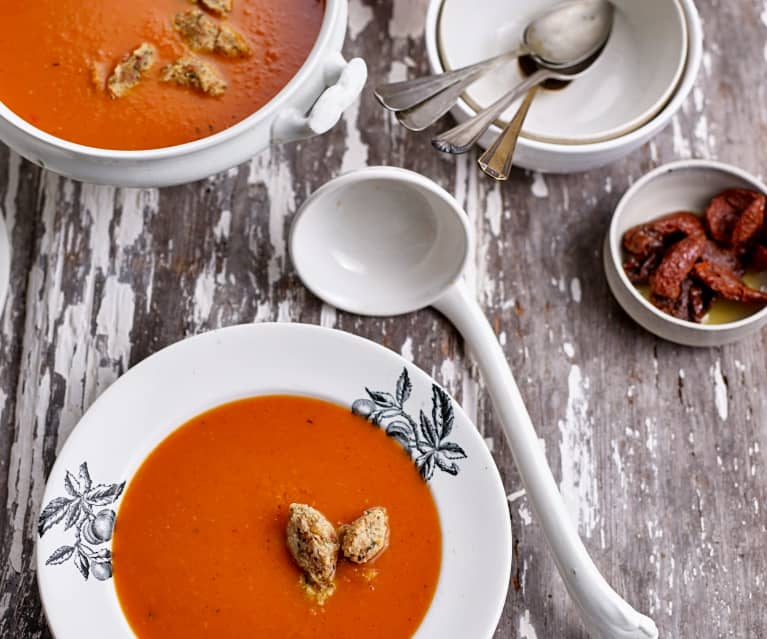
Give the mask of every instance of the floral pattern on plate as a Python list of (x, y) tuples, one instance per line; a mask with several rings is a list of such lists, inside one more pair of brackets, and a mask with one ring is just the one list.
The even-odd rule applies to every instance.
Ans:
[(395, 393), (365, 389), (370, 399), (357, 399), (352, 406), (352, 411), (385, 429), (386, 434), (398, 441), (413, 459), (423, 479), (428, 482), (433, 476), (436, 467), (454, 477), (461, 471), (456, 461), (467, 457), (463, 448), (456, 443), (447, 440), (454, 426), (454, 410), (449, 395), (436, 384), (432, 384), (432, 405), (431, 418), (421, 409), (417, 421), (405, 410), (404, 405), (409, 398), (413, 388), (407, 369), (403, 368), (396, 384)]
[(115, 519), (115, 512), (110, 508), (101, 508), (115, 502), (124, 490), (125, 482), (108, 484), (93, 484), (87, 463), (83, 462), (79, 468), (77, 476), (67, 470), (64, 482), (64, 488), (67, 494), (53, 499), (41, 511), (38, 522), (38, 532), (41, 538), (53, 527), (63, 523), (65, 531), (73, 530), (74, 538), (72, 543), (59, 546), (46, 560), (46, 565), (59, 565), (72, 560), (85, 580), (91, 575), (96, 579), (102, 581), (112, 578), (112, 554), (108, 548), (94, 548), (111, 541)]

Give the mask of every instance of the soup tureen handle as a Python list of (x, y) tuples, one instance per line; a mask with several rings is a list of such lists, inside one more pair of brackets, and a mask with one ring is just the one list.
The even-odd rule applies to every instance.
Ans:
[(280, 112), (272, 127), (272, 143), (281, 143), (306, 138), (325, 133), (339, 121), (344, 111), (357, 100), (367, 79), (367, 66), (361, 58), (355, 58), (347, 62), (340, 54), (336, 54), (326, 63), (324, 75), (325, 88), (313, 104), (307, 113), (293, 107)]

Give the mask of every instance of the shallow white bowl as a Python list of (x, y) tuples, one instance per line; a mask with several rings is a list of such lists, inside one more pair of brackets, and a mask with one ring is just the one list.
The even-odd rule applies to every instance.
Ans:
[[(588, 143), (611, 139), (632, 131), (654, 117), (667, 102), (679, 83), (688, 54), (687, 27), (683, 10), (678, 0), (613, 0), (616, 7), (613, 30), (603, 52), (587, 73), (561, 90), (540, 92), (531, 106), (521, 135), (543, 141), (563, 144)], [(456, 69), (504, 53), (521, 42), (524, 29), (533, 17), (557, 4), (561, 0), (522, 0), (500, 3), (495, 0), (444, 0), (438, 25), (441, 60), (447, 69)], [(510, 63), (483, 77), (467, 89), (465, 99), (474, 109), (486, 107), (496, 100), (509, 88), (521, 82), (525, 77), (516, 63)], [(498, 119), (504, 124), (513, 117), (521, 102), (521, 98)], [(467, 33), (482, 35), (468, 38)]]
[[(570, 173), (588, 170), (609, 164), (625, 156), (649, 140), (669, 124), (691, 91), (701, 65), (703, 49), (703, 33), (699, 15), (692, 0), (679, 0), (684, 12), (688, 34), (688, 47), (687, 60), (679, 85), (669, 100), (654, 118), (630, 132), (612, 139), (594, 143), (560, 144), (520, 137), (515, 153), (514, 164), (522, 168), (554, 173)], [(438, 73), (445, 71), (440, 58), (438, 43), (438, 25), (440, 9), (444, 0), (430, 0), (426, 21), (426, 47), (428, 60), (433, 72)], [(464, 100), (459, 100), (451, 112), (460, 123), (476, 113)], [(502, 133), (498, 126), (492, 125), (478, 143), (486, 148)]]
[(625, 193), (615, 210), (604, 245), (604, 266), (609, 287), (623, 309), (642, 327), (660, 337), (683, 345), (707, 347), (720, 345), (742, 339), (758, 331), (767, 324), (767, 307), (739, 321), (722, 324), (698, 324), (678, 319), (663, 312), (650, 303), (629, 280), (622, 267), (623, 255), (621, 243), (624, 232), (635, 225), (650, 221), (666, 213), (682, 210), (702, 213), (711, 198), (727, 188), (745, 188), (767, 193), (767, 186), (755, 177), (736, 167), (718, 162), (702, 160), (690, 160), (670, 163), (659, 167), (644, 176)]
[(199, 140), (175, 146), (149, 150), (130, 151), (102, 149), (74, 143), (54, 136), (26, 122), (0, 101), (0, 140), (33, 163), (68, 177), (86, 182), (131, 187), (161, 187), (198, 180), (246, 161), (270, 145), (310, 137), (324, 133), (334, 126), (346, 108), (359, 96), (367, 76), (366, 66), (359, 57), (346, 63), (340, 53), (347, 29), (348, 0), (326, 0), (324, 16), (319, 35), (306, 61), (280, 92), (265, 105), (240, 122), (225, 130)]
[[(60, 497), (72, 500), (72, 473), (76, 481), (79, 466), (85, 462), (102, 507), (114, 508), (119, 526), (120, 483), (129, 483), (144, 459), (166, 436), (189, 419), (213, 407), (240, 398), (274, 393), (313, 396), (351, 408), (359, 400), (371, 403), (365, 388), (392, 394), (407, 415), (431, 414), (436, 384), (429, 376), (390, 350), (348, 333), (300, 324), (251, 324), (222, 329), (181, 341), (144, 360), (112, 385), (87, 411), (63, 447), (49, 477), (43, 498), (44, 512), (51, 516)], [(434, 599), (414, 638), (419, 639), (491, 639), (506, 599), (511, 567), (511, 536), (508, 504), (500, 476), (483, 439), (455, 400), (450, 403), (455, 423), (445, 439), (461, 447), (466, 457), (453, 456), (458, 467), (455, 476), (436, 467), (428, 482), (438, 509), (442, 531), (442, 566)], [(85, 579), (75, 564), (76, 554), (60, 550), (76, 543), (75, 526), (65, 530), (65, 521), (54, 521), (36, 543), (38, 579), (45, 614), (57, 639), (126, 639), (134, 637), (121, 611), (112, 580)], [(411, 395), (394, 390), (405, 370), (412, 383)], [(110, 541), (92, 548), (107, 562)], [(394, 418), (383, 418), (384, 427)], [(46, 563), (54, 555), (58, 563)], [(419, 451), (409, 451), (414, 459)]]

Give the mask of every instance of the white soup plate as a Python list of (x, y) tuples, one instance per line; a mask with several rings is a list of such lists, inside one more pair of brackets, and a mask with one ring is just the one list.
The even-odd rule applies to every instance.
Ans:
[[(86, 549), (94, 558), (82, 559), (74, 547), (79, 523), (69, 528), (56, 513), (75, 492), (88, 489), (102, 508), (114, 509), (119, 527), (121, 486), (128, 486), (143, 460), (171, 432), (195, 416), (218, 405), (241, 398), (273, 394), (311, 395), (349, 408), (371, 404), (366, 388), (396, 396), (406, 415), (430, 414), (435, 395), (443, 392), (429, 376), (393, 352), (370, 341), (335, 330), (299, 324), (251, 324), (217, 330), (179, 342), (144, 360), (111, 386), (87, 411), (62, 449), (52, 469), (43, 498), (41, 522), (45, 521), (45, 533), (37, 539), (38, 580), (46, 617), (56, 639), (122, 639), (134, 636), (121, 610), (111, 575), (110, 541)], [(501, 478), (483, 439), (458, 404), (450, 400), (455, 424), (445, 438), (462, 449), (466, 456), (455, 460), (454, 475), (433, 464), (428, 482), (438, 510), (442, 532), (442, 564), (435, 596), (415, 639), (490, 639), (493, 635), (506, 598), (511, 566), (511, 533), (508, 506)], [(395, 388), (404, 374), (412, 381), (412, 393), (402, 398)], [(87, 479), (78, 470), (87, 463)], [(396, 610), (384, 610), (382, 614), (396, 614)], [(408, 451), (415, 461), (418, 451)]]

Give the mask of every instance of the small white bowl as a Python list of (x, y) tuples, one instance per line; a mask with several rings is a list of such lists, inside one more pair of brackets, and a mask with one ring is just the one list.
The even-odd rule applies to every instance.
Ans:
[[(589, 72), (561, 90), (541, 92), (535, 97), (521, 135), (543, 141), (566, 144), (599, 142), (621, 136), (637, 128), (654, 117), (668, 101), (680, 81), (688, 53), (687, 28), (684, 12), (678, 0), (613, 0), (616, 7), (613, 29), (606, 47)], [(443, 65), (449, 69), (455, 69), (504, 53), (521, 41), (525, 27), (535, 16), (557, 4), (560, 0), (534, 0), (500, 3), (495, 0), (444, 0), (438, 24), (440, 53)], [(467, 89), (465, 99), (475, 110), (492, 104), (511, 87), (525, 79), (517, 63), (509, 63), (480, 79)], [(501, 126), (509, 121), (519, 106), (521, 98), (498, 119)], [(482, 34), (467, 46), (467, 33)]]
[(684, 210), (702, 213), (711, 198), (727, 188), (745, 188), (767, 193), (767, 186), (755, 177), (740, 169), (723, 163), (703, 160), (677, 161), (661, 166), (642, 177), (622, 197), (613, 215), (604, 246), (604, 266), (608, 283), (613, 294), (626, 313), (645, 329), (664, 339), (684, 345), (706, 347), (721, 345), (742, 339), (758, 331), (767, 324), (767, 307), (738, 321), (722, 324), (698, 324), (678, 319), (663, 312), (650, 303), (629, 280), (623, 269), (622, 237), (625, 231), (638, 224), (647, 222), (669, 212)]
[[(687, 59), (680, 83), (668, 102), (654, 118), (629, 133), (609, 140), (594, 143), (558, 144), (523, 137), (519, 138), (513, 164), (522, 168), (552, 173), (571, 173), (584, 171), (603, 166), (622, 158), (648, 141), (670, 123), (671, 119), (679, 110), (691, 91), (702, 62), (703, 44), (703, 33), (700, 18), (692, 0), (678, 0), (684, 12), (688, 35), (688, 46)], [(431, 0), (426, 17), (426, 41), (427, 57), (433, 72), (438, 73), (445, 71), (440, 58), (438, 43), (438, 26), (440, 10), (444, 0)], [(458, 121), (463, 122), (475, 114), (474, 110), (463, 100), (459, 100), (451, 112)], [(479, 142), (480, 146), (487, 148), (500, 134), (501, 129), (493, 124)], [(471, 38), (479, 38), (482, 34), (474, 34)]]

